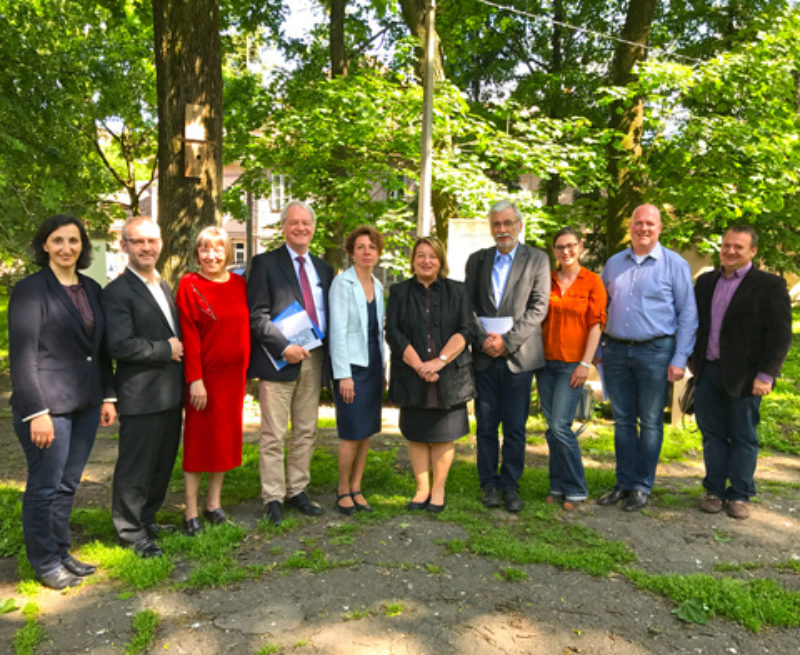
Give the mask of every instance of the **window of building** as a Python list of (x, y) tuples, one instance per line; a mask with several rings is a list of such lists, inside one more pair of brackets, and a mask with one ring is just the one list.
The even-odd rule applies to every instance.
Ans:
[(270, 207), (273, 212), (280, 212), (290, 199), (290, 183), (289, 176), (281, 174), (271, 174), (271, 184)]
[(245, 243), (234, 243), (234, 264), (245, 264)]

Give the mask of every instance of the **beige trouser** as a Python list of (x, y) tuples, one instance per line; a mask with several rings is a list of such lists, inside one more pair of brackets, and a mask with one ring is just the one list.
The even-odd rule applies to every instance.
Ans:
[[(259, 381), (259, 399), (262, 417), (259, 444), (259, 466), (261, 482), (261, 496), (264, 503), (275, 500), (283, 502), (284, 498), (290, 498), (305, 490), (310, 480), (310, 464), (314, 447), (322, 379), (323, 352), (321, 347), (312, 351), (311, 357), (302, 361), (300, 374), (296, 380), (291, 382)], [(288, 446), (284, 476), (284, 444)], [(292, 426), (291, 436), (288, 429), (290, 417)]]

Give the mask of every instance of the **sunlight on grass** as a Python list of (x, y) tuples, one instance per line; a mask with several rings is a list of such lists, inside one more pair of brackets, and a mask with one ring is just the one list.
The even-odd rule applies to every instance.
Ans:
[(136, 590), (150, 589), (168, 579), (174, 568), (172, 560), (167, 556), (144, 559), (135, 554), (132, 549), (113, 546), (96, 541), (83, 547), (82, 554), (89, 560), (98, 564), (99, 568), (111, 578), (120, 581)]

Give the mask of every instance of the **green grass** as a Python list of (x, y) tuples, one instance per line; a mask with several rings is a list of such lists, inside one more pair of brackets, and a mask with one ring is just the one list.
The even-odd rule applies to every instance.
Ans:
[(9, 294), (6, 285), (0, 285), (0, 370), (4, 371), (8, 369), (8, 308)]
[(24, 544), (21, 518), (22, 506), (21, 502), (22, 494), (18, 488), (7, 486), (0, 486), (0, 557), (12, 557), (24, 553)]
[(756, 633), (766, 626), (793, 627), (800, 625), (800, 592), (787, 590), (771, 579), (758, 579), (746, 580), (702, 574), (684, 575), (651, 575), (635, 569), (626, 569), (622, 572), (638, 587), (667, 596), (678, 604), (690, 601), (705, 608), (709, 616), (724, 615)]
[(385, 616), (390, 618), (395, 617), (400, 615), (404, 612), (405, 608), (403, 604), (398, 602), (399, 603), (386, 603), (383, 607), (383, 612)]
[(25, 624), (16, 631), (12, 639), (16, 655), (34, 655), (36, 646), (46, 640), (47, 636), (44, 630), (38, 622), (37, 618), (39, 613), (39, 608), (34, 602), (28, 602), (23, 609), (23, 613), (25, 616)]
[(174, 568), (174, 564), (170, 557), (159, 557), (143, 559), (137, 555), (130, 549), (95, 541), (83, 547), (81, 553), (87, 560), (98, 563), (99, 567), (110, 577), (137, 591), (148, 589), (160, 584), (169, 578)]
[(159, 617), (154, 611), (149, 609), (138, 612), (132, 616), (131, 622), (134, 632), (134, 636), (131, 640), (125, 647), (125, 655), (137, 655), (150, 649), (155, 641), (157, 628), (159, 623)]
[(528, 578), (528, 574), (523, 570), (512, 567), (504, 567), (495, 573), (494, 575), (497, 579), (509, 582), (514, 582), (526, 580)]

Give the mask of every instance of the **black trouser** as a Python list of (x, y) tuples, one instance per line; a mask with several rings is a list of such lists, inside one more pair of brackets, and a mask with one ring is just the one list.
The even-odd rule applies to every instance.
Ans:
[(118, 456), (113, 477), (112, 516), (117, 535), (123, 540), (132, 543), (147, 536), (146, 526), (155, 522), (155, 515), (164, 501), (179, 444), (182, 421), (182, 407), (178, 407), (150, 414), (120, 415)]

